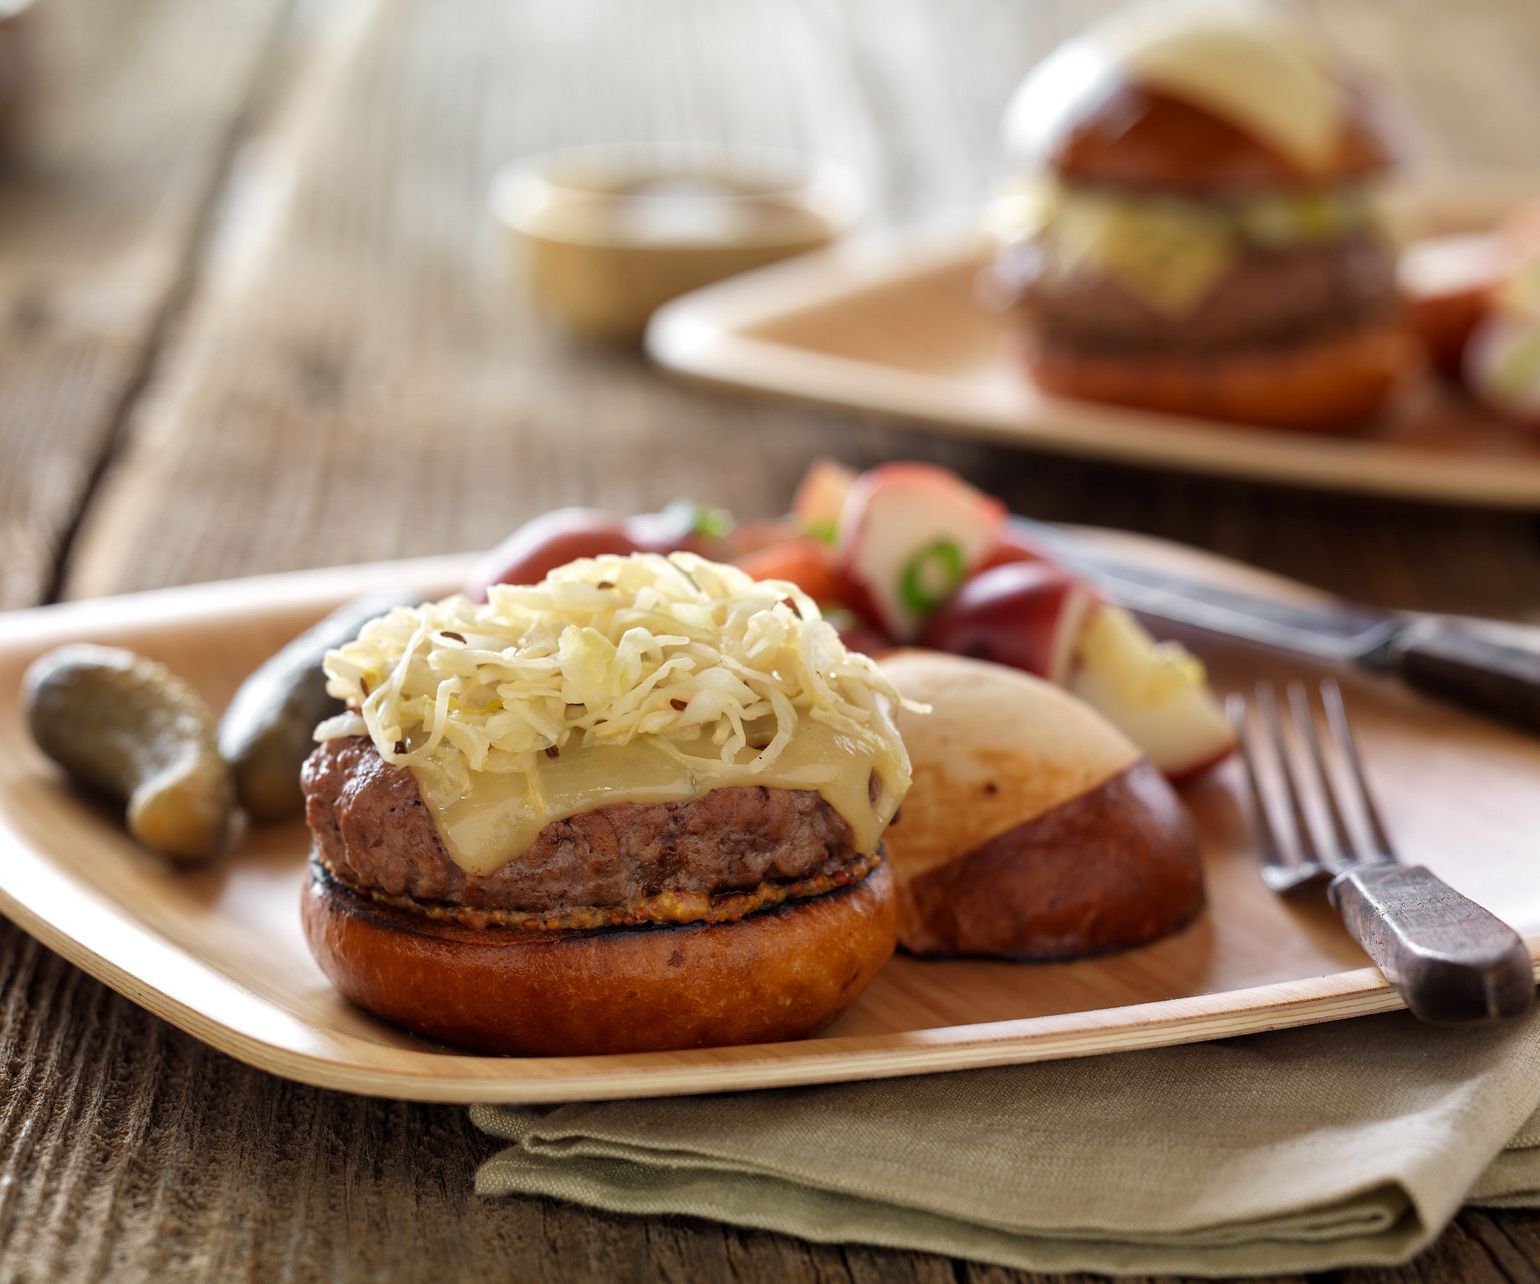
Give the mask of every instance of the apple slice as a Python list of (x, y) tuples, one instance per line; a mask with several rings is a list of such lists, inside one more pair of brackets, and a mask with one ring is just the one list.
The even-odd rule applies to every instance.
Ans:
[(1098, 711), (1138, 745), (1151, 762), (1171, 779), (1189, 778), (1222, 760), (1234, 748), (1233, 732), (1208, 682), (1201, 662), (1176, 642), (1157, 642), (1125, 608), (1102, 603), (1089, 616), (1078, 642), (1068, 689)]
[(965, 484), (947, 469), (925, 464), (903, 462), (882, 465), (863, 474), (851, 485), (840, 519), (837, 549), (843, 568), (867, 614), (898, 642), (916, 639), (926, 623), (997, 545), (1006, 516), (1003, 504)]
[(812, 462), (799, 484), (792, 499), (791, 512), (797, 531), (830, 546), (835, 542), (841, 515), (849, 492), (858, 477), (856, 471), (831, 459), (823, 458)]
[(1493, 297), (1511, 267), (1512, 254), (1495, 233), (1438, 236), (1415, 241), (1404, 250), (1398, 264), (1398, 280), (1412, 328), (1422, 340), (1436, 368), (1449, 377), (1458, 378), (1469, 337), (1491, 308)]
[[(1540, 312), (1532, 313), (1514, 309), (1490, 313), (1473, 333), (1465, 353), (1466, 380), (1473, 393), (1489, 408), (1525, 427), (1540, 431)], [(1535, 268), (1536, 290), (1540, 295), (1540, 260)]]
[(1001, 565), (1026, 562), (1049, 562), (1053, 560), (1047, 551), (1019, 531), (1007, 526), (1002, 532), (995, 546), (982, 560), (978, 569), (982, 571)]
[(1070, 675), (1075, 648), (1096, 598), (1089, 585), (1059, 566), (1046, 561), (1016, 561), (993, 566), (970, 577), (937, 614), (923, 633), (923, 645), (955, 654), (1005, 664), (1062, 685)]
[(639, 551), (640, 545), (628, 532), (625, 525), (604, 512), (587, 508), (569, 507), (549, 511), (525, 523), (479, 559), (462, 589), (473, 601), (485, 601), (488, 588), (495, 584), (536, 584), (551, 570), (577, 558), (614, 554), (626, 555)]

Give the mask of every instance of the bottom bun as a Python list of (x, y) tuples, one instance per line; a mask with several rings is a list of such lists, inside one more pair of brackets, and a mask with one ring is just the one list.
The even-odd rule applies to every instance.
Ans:
[(1310, 343), (1201, 356), (1092, 353), (1034, 339), (1028, 340), (1027, 363), (1036, 385), (1053, 395), (1113, 403), (1166, 413), (1298, 429), (1341, 429), (1371, 420), (1385, 405), (1417, 361), (1417, 343), (1408, 331), (1399, 324), (1380, 324)]
[(919, 954), (1006, 957), (1020, 960), (1051, 961), (1101, 954), (1144, 944), (1179, 929), (1196, 915), (1205, 901), (1200, 846), (1189, 815), (1163, 776), (1143, 760), (1092, 789), (903, 883), (902, 938), (906, 949)]
[(305, 935), (322, 970), (345, 997), (383, 1019), (443, 1042), (498, 1054), (579, 1055), (653, 1051), (785, 1040), (812, 1033), (848, 1007), (895, 950), (897, 901), (886, 862), (854, 885), (724, 923), (551, 932), (465, 926), (375, 901), (340, 884), (314, 859), (301, 910)]

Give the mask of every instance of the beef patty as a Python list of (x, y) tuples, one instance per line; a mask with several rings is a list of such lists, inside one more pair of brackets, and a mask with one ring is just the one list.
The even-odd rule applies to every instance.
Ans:
[(1249, 250), (1239, 254), (1195, 309), (1178, 317), (1158, 312), (1122, 284), (1090, 268), (1066, 269), (1049, 263), (1039, 247), (1029, 242), (1005, 249), (994, 272), (1009, 289), (1020, 313), (1045, 343), (1099, 351), (1215, 353), (1248, 345), (1287, 343), (1320, 338), (1387, 317), (1397, 305), (1394, 251), (1378, 237), (1362, 236), (1331, 244), (1277, 251)]
[(335, 877), (351, 887), (388, 897), (489, 911), (561, 916), (591, 907), (619, 909), (662, 896), (718, 897), (753, 891), (768, 883), (796, 884), (795, 894), (811, 894), (851, 880), (854, 868), (863, 872), (848, 824), (814, 791), (748, 787), (720, 788), (691, 801), (650, 804), (619, 803), (547, 824), (527, 851), (485, 877), (466, 873), (448, 855), (411, 772), (385, 762), (367, 737), (329, 740), (316, 748), (300, 775), (317, 854)]

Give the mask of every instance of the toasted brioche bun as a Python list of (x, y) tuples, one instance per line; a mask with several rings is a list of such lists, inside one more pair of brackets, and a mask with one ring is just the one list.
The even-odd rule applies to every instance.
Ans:
[(1261, 190), (1294, 190), (1370, 179), (1391, 167), (1400, 149), (1368, 94), (1344, 91), (1345, 116), (1334, 152), (1319, 168), (1306, 169), (1235, 123), (1162, 91), (1127, 83), (1100, 101), (1095, 111), (1068, 125), (1044, 159), (1048, 169), (1067, 181), (1198, 195)]
[(1204, 904), (1202, 872), (1188, 816), (1164, 777), (1145, 760), (1087, 791), (908, 881), (904, 891), (904, 945), (915, 953), (990, 956), (1043, 961), (1077, 958), (1124, 949), (1154, 940), (1184, 926)]
[(1296, 429), (1343, 429), (1369, 421), (1385, 407), (1419, 360), (1419, 343), (1400, 321), (1392, 321), (1285, 347), (1253, 347), (1221, 354), (1187, 356), (1167, 353), (1096, 353), (1026, 338), (1025, 359), (1036, 385), (1052, 395), (1099, 401), (1172, 414)]
[(1403, 125), (1363, 76), (1309, 30), (1280, 12), (1205, 0), (1159, 0), (1120, 8), (1061, 46), (1029, 72), (1012, 98), (1002, 126), (1006, 147), (1020, 164), (1050, 172), (1067, 181), (1195, 196), (1336, 186), (1360, 182), (1388, 168), (1403, 152)]
[(341, 885), (314, 859), (302, 903), (303, 930), (322, 970), (345, 997), (381, 1018), (433, 1039), (489, 1053), (520, 1055), (586, 1055), (664, 1050), (795, 1039), (826, 1025), (850, 1004), (894, 951), (896, 924), (895, 884), (885, 864), (854, 885), (725, 923), (549, 932), (466, 926), (376, 901)]
[(931, 705), (928, 716), (903, 711), (898, 720), (914, 766), (914, 784), (884, 842), (900, 893), (899, 941), (911, 952), (927, 955), (986, 955), (1022, 959), (1064, 959), (1125, 948), (1168, 934), (1188, 922), (1204, 903), (1200, 852), (1191, 819), (1167, 782), (1123, 735), (1083, 703), (1045, 682), (1003, 666), (936, 652), (909, 650), (890, 653), (880, 661), (905, 697)]

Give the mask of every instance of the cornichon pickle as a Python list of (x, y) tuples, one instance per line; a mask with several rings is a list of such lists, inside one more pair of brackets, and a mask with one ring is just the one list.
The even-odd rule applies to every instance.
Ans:
[(343, 705), (325, 692), (326, 679), (321, 667), (325, 652), (353, 640), (365, 623), (399, 605), (415, 605), (422, 596), (383, 591), (350, 601), (277, 652), (242, 683), (219, 724), (219, 749), (233, 768), (240, 805), (254, 821), (273, 822), (296, 816), (304, 809), (299, 782), (300, 767), (314, 747), (313, 733), (319, 722), (343, 710)]
[(126, 802), (128, 829), (141, 843), (179, 861), (200, 862), (217, 854), (227, 841), (233, 816), (234, 790), (230, 769), (218, 753), (213, 715), (193, 689), (161, 664), (121, 649), (80, 644), (61, 647), (37, 659), (25, 675), (24, 694), (31, 733), (41, 749), (76, 780)]

